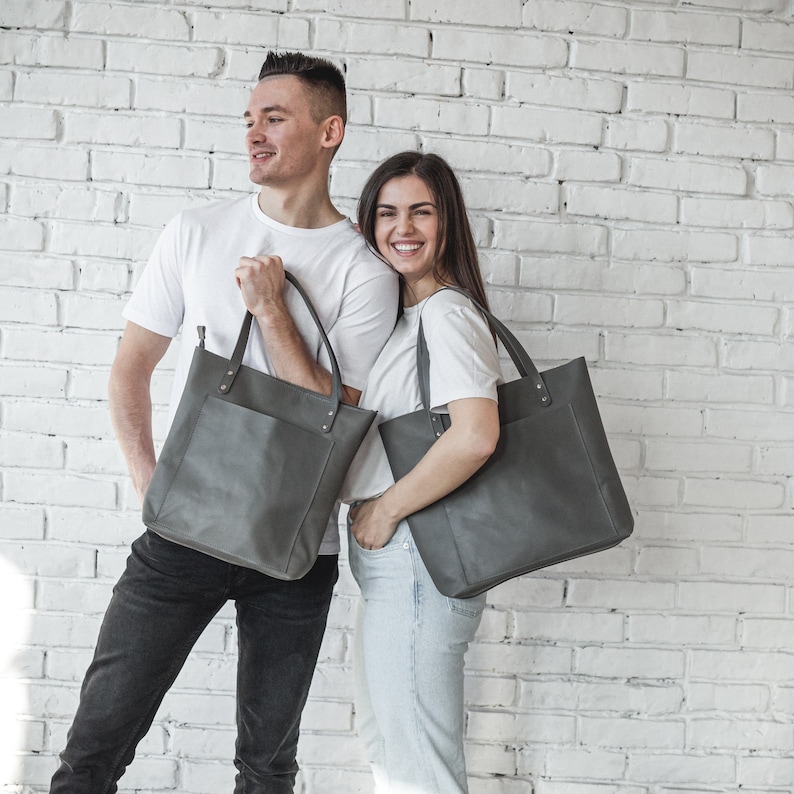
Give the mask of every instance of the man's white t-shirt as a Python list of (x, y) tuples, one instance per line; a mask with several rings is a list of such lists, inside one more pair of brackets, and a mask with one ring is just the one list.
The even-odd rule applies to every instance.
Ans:
[[(234, 274), (241, 256), (278, 255), (308, 293), (332, 345), (345, 385), (361, 390), (377, 356), (394, 326), (398, 296), (397, 280), (393, 271), (372, 253), (348, 219), (318, 230), (289, 227), (275, 221), (259, 210), (257, 193), (243, 198), (224, 201), (180, 213), (165, 228), (123, 313), (124, 318), (157, 334), (173, 337), (184, 328), (177, 358), (168, 419), (169, 428), (183, 391), (197, 341), (196, 326), (206, 326), (206, 349), (223, 357), (231, 357), (246, 310)], [(299, 294), (288, 283), (285, 300), (298, 329), (311, 354), (326, 368), (331, 368), (318, 331)], [(258, 370), (274, 374), (258, 328), (254, 322), (243, 363)], [(325, 537), (319, 553), (328, 554), (339, 552), (338, 531), (333, 523)]]
[(359, 402), (360, 406), (379, 411), (375, 421), (370, 428), (351, 466), (340, 498), (347, 503), (368, 499), (382, 493), (393, 484), (394, 480), (377, 426), (387, 420), (422, 408), (416, 362), (416, 347), (420, 315), (430, 357), (430, 391), (431, 411), (444, 414), (450, 401), (467, 398), (486, 398), (497, 400), (497, 385), (503, 382), (496, 344), (484, 319), (468, 298), (453, 290), (440, 290), (415, 306), (405, 308), (390, 338), (373, 367)]

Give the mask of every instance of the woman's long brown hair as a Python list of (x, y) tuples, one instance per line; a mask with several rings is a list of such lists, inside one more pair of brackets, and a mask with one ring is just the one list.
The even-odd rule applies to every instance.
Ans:
[(434, 275), (438, 284), (450, 284), (466, 290), (485, 308), (489, 308), (484, 285), (480, 271), (478, 257), (459, 181), (449, 164), (437, 154), (407, 151), (389, 157), (375, 169), (365, 184), (359, 201), (357, 217), (360, 230), (369, 246), (376, 252), (375, 231), (378, 197), (383, 186), (391, 179), (414, 175), (424, 182), (434, 199), (439, 218), (437, 256), (434, 266)]

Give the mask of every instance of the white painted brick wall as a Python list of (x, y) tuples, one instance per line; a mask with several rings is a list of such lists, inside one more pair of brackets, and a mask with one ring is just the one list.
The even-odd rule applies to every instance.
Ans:
[[(794, 409), (794, 202), (794, 2), (790, 0), (365, 0), (4, 0), (0, 5), (0, 385), (0, 628), (0, 789), (21, 794), (45, 791), (69, 725), (104, 607), (141, 522), (107, 415), (106, 380), (122, 328), (121, 309), (163, 224), (180, 209), (249, 190), (239, 118), (267, 47), (304, 49), (331, 57), (347, 69), (351, 124), (331, 174), (333, 196), (349, 212), (371, 167), (393, 151), (418, 147), (444, 154), (461, 173), (494, 305), (544, 367), (583, 354), (591, 368), (605, 423), (637, 517), (635, 536), (621, 547), (507, 583), (494, 591), (467, 665), (467, 746), (473, 794), (781, 794), (794, 792), (794, 556), (792, 545)], [(209, 794), (231, 790), (235, 651), (234, 610), (229, 604), (204, 632), (123, 782), (122, 792)], [(350, 650), (357, 590), (345, 561), (303, 726), (300, 789), (305, 794), (364, 794), (373, 788), (354, 726)], [(173, 363), (170, 355), (154, 379), (155, 427), (160, 440)]]

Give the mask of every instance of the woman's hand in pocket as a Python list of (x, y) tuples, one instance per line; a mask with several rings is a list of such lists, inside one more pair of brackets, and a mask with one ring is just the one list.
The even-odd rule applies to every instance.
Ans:
[(386, 515), (383, 506), (382, 497), (378, 497), (360, 503), (350, 510), (350, 530), (358, 545), (364, 550), (376, 550), (384, 547), (394, 535), (399, 521)]

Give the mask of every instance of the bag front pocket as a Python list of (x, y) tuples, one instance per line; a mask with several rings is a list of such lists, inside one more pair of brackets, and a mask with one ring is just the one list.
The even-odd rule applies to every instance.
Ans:
[[(244, 565), (263, 556), (271, 561), (275, 570), (286, 570), (294, 544), (321, 480), (334, 444), (326, 437), (272, 417), (209, 395), (205, 398), (181, 458), (169, 461), (165, 449), (161, 463), (173, 469), (173, 476), (152, 527), (178, 542), (181, 533), (210, 553), (232, 562), (239, 560)], [(253, 538), (249, 533), (236, 531), (236, 526), (252, 526), (262, 528)], [(260, 494), (262, 499), (252, 499), (251, 494)]]

